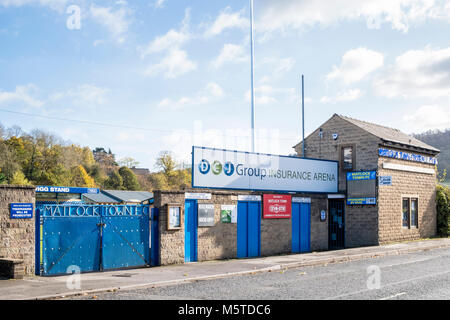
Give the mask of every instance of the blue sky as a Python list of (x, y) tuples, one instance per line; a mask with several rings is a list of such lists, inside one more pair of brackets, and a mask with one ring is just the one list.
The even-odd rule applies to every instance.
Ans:
[[(17, 124), (27, 131), (36, 128), (44, 129), (82, 146), (111, 148), (119, 159), (128, 155), (140, 162), (140, 166), (154, 168), (154, 160), (160, 150), (172, 150), (179, 160), (189, 163), (192, 144), (249, 151), (250, 123), (249, 1), (152, 0), (146, 1), (70, 0), (0, 0), (0, 109), (23, 113), (0, 112), (0, 121), (6, 128)], [(288, 0), (255, 0), (255, 71), (256, 151), (279, 154), (290, 154), (301, 135), (301, 74), (305, 74), (306, 116), (306, 134), (310, 133), (335, 113), (396, 128), (408, 133), (450, 128), (450, 2), (434, 0), (342, 0), (338, 1)], [(62, 121), (55, 118), (97, 122), (93, 123)], [(22, 113), (42, 116), (27, 116)]]

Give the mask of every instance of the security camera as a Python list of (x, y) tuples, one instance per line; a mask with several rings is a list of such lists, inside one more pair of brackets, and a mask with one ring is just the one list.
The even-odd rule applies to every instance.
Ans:
[(333, 139), (333, 140), (337, 140), (338, 139), (338, 135), (339, 134), (335, 133), (332, 135)]

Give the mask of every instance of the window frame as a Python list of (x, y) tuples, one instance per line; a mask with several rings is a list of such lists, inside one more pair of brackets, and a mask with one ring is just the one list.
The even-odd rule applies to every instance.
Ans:
[[(401, 223), (403, 229), (419, 229), (419, 196), (415, 195), (402, 195), (401, 198), (401, 212), (402, 216)], [(404, 201), (406, 200), (408, 204), (408, 224), (406, 227), (404, 224), (404, 217), (403, 219), (404, 211)], [(414, 218), (412, 218), (413, 213), (412, 208), (412, 203), (415, 202), (416, 204), (415, 209)], [(415, 224), (413, 225), (412, 223), (414, 219)]]
[[(342, 171), (355, 171), (356, 169), (356, 148), (355, 144), (346, 144), (340, 146), (340, 166)], [(352, 167), (350, 168), (345, 168), (344, 164), (345, 164), (344, 150), (348, 148), (351, 148), (351, 155)]]

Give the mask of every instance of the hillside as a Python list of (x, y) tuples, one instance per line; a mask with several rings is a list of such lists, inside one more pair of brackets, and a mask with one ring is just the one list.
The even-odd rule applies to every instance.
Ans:
[(450, 129), (446, 129), (445, 131), (433, 130), (428, 131), (420, 134), (414, 134), (414, 137), (434, 147), (439, 149), (441, 151), (437, 158), (438, 160), (438, 170), (441, 175), (445, 168), (447, 172), (446, 180), (446, 184), (450, 183)]

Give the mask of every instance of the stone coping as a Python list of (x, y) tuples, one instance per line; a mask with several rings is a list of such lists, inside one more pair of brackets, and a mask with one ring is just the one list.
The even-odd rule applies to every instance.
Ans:
[(36, 187), (35, 186), (19, 185), (1, 185), (0, 183), (0, 189), (30, 189), (35, 190)]

